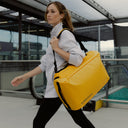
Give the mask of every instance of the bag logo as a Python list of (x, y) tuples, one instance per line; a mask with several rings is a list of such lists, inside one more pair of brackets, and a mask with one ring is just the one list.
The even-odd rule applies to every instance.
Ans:
[(92, 96), (94, 94), (92, 93), (82, 101), (81, 104), (84, 104), (86, 100)]

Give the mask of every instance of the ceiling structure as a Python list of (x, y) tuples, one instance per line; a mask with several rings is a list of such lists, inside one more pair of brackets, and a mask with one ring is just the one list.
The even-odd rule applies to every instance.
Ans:
[[(83, 40), (94, 40), (94, 41), (98, 40), (98, 32), (100, 28), (100, 39), (103, 40), (108, 40), (113, 39), (113, 24), (117, 23), (128, 22), (128, 10), (127, 6), (128, 2), (127, 0), (108, 0), (106, 1), (100, 0), (57, 0), (63, 3), (68, 9), (72, 17), (73, 24), (75, 28), (75, 32), (82, 37), (83, 37)], [(39, 31), (43, 31), (44, 36), (46, 33), (45, 29), (49, 30), (50, 26), (46, 23), (44, 19), (44, 15), (46, 8), (47, 4), (54, 0), (0, 0), (0, 28), (3, 29), (18, 31), (18, 27), (17, 20), (18, 22), (20, 18), (24, 24), (28, 23), (33, 25), (34, 26), (39, 27)], [(25, 27), (23, 27), (23, 28), (25, 32)], [(33, 29), (35, 28), (30, 28)]]

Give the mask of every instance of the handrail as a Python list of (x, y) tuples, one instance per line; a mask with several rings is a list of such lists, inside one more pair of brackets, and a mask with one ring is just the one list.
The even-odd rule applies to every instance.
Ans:
[(31, 95), (31, 93), (29, 92), (24, 92), (18, 91), (14, 90), (16, 91), (10, 90), (0, 90), (0, 92), (10, 93), (14, 93), (23, 94), (27, 94)]
[(2, 62), (10, 62), (8, 63), (12, 62), (10, 63), (17, 62), (40, 62), (40, 60), (0, 60), (0, 64)]
[(128, 61), (128, 59), (124, 58), (120, 58), (122, 59), (102, 59), (102, 61)]
[[(0, 60), (0, 62), (40, 62), (40, 60)], [(100, 59), (103, 61), (128, 61), (128, 59), (124, 58), (120, 58), (122, 59)]]
[(104, 101), (109, 102), (107, 101), (112, 102), (117, 102), (124, 103), (128, 103), (128, 101), (124, 100), (120, 100), (110, 99), (103, 99), (103, 98), (100, 100)]

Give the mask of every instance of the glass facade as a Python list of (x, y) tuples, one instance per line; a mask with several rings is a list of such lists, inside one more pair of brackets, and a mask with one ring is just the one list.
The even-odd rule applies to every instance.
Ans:
[[(22, 39), (21, 48), (21, 59), (24, 60), (39, 60), (41, 56), (45, 54), (46, 48), (48, 47), (49, 41), (50, 40), (49, 37), (43, 36), (41, 36), (41, 32), (43, 32), (43, 29), (35, 27), (33, 29), (32, 26), (28, 24), (29, 25), (23, 25), (25, 29), (26, 30), (22, 30), (22, 36), (21, 34)], [(15, 24), (15, 30), (17, 27), (17, 32), (12, 30), (10, 30), (0, 29), (0, 60), (18, 60), (19, 58), (19, 38), (18, 27), (18, 23), (17, 26)], [(110, 51), (110, 49), (114, 52), (113, 48), (112, 50), (113, 45), (113, 41), (110, 41), (108, 45), (107, 46), (107, 42), (106, 45), (104, 40), (103, 44), (101, 40), (100, 45), (101, 45), (100, 48), (101, 54), (103, 54), (102, 56), (104, 56), (103, 58), (106, 58), (107, 55), (103, 55), (108, 53), (108, 57), (109, 55), (108, 51)], [(98, 42), (96, 41), (88, 41), (84, 42), (83, 40), (83, 43), (88, 50), (97, 50), (98, 52)], [(13, 27), (13, 25), (11, 26), (10, 24), (10, 27)], [(6, 48), (3, 47), (7, 46), (6, 47)]]

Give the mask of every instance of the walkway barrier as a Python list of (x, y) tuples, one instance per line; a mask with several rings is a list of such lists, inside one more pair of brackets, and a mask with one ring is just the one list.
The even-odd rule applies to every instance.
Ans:
[(106, 86), (105, 86), (103, 90), (104, 90), (105, 94), (101, 99), (105, 104), (106, 107), (109, 107), (116, 103), (116, 105), (117, 107), (120, 103), (120, 108), (122, 104), (123, 107), (124, 105), (128, 107), (128, 59), (104, 59), (103, 61), (106, 66), (108, 72), (110, 76), (110, 80)]
[[(27, 80), (19, 86), (18, 87), (14, 87), (10, 85), (11, 80), (15, 77), (31, 70), (41, 63), (40, 62), (39, 60), (1, 60), (0, 63), (0, 94), (3, 95), (13, 94), (15, 96), (20, 95), (24, 96), (31, 95), (38, 100), (43, 98), (44, 93), (46, 85), (46, 80), (45, 73), (43, 73)], [(104, 86), (92, 99), (91, 101), (95, 101), (95, 108), (93, 104), (93, 112), (101, 107), (102, 107), (102, 103), (105, 103), (105, 107), (106, 105), (108, 107), (112, 102), (117, 103), (125, 103), (125, 105), (128, 101), (128, 97), (126, 92), (128, 88), (128, 59), (102, 59), (103, 62), (109, 74), (110, 78), (109, 83)], [(87, 109), (87, 106), (84, 108)], [(96, 106), (98, 103), (98, 107)], [(118, 94), (119, 92), (119, 96)]]
[[(21, 95), (25, 97), (26, 96), (27, 98), (27, 95), (31, 95), (30, 86), (29, 86), (30, 81), (29, 79), (25, 81), (20, 85), (16, 87), (13, 87), (10, 82), (11, 82), (12, 79), (17, 76), (25, 73), (31, 70), (40, 64), (40, 61), (38, 60), (1, 60), (0, 63), (0, 91), (1, 95), (11, 95), (11, 94), (16, 96), (18, 95), (22, 96)], [(44, 81), (43, 75), (45, 74), (41, 74), (40, 77), (38, 76), (39, 79), (35, 82), (36, 86), (41, 86), (40, 84), (42, 83), (43, 85)]]

